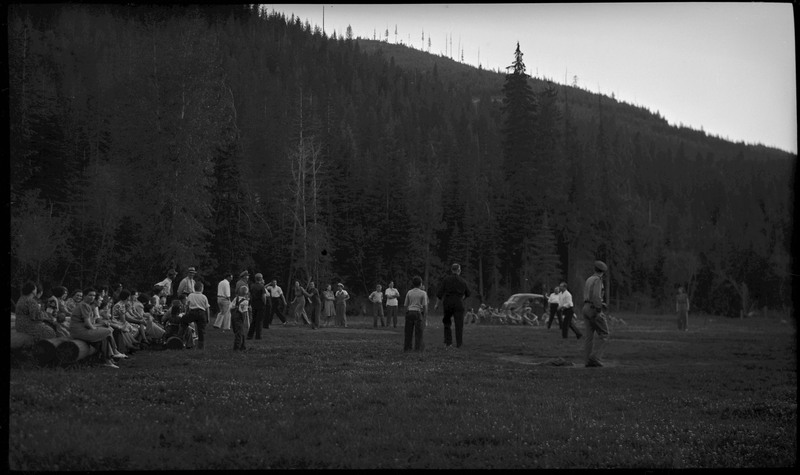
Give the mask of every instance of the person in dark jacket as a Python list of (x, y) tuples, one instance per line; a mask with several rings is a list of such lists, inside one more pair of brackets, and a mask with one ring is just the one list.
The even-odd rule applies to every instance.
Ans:
[(451, 264), (451, 274), (446, 277), (442, 282), (436, 294), (437, 300), (434, 306), (434, 310), (438, 308), (440, 301), (443, 302), (443, 309), (444, 339), (445, 349), (452, 349), (452, 341), (451, 320), (455, 321), (456, 348), (460, 348), (463, 343), (463, 327), (465, 310), (464, 301), (470, 294), (467, 283), (460, 275), (461, 271), (461, 266), (457, 263)]

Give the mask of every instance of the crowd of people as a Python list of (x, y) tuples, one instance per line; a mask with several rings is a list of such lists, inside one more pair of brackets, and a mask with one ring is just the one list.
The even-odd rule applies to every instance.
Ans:
[[(284, 326), (290, 322), (283, 310), (298, 324), (306, 325), (314, 331), (322, 326), (348, 327), (346, 312), (350, 295), (340, 281), (335, 292), (329, 283), (321, 293), (312, 280), (304, 286), (295, 279), (290, 303), (276, 279), (266, 283), (261, 273), (256, 273), (251, 284), (249, 270), (242, 271), (233, 285), (234, 273), (228, 273), (217, 284), (217, 314), (213, 315), (210, 303), (204, 292), (206, 284), (191, 266), (172, 294), (177, 272), (170, 269), (165, 279), (154, 284), (149, 294), (119, 284), (111, 291), (105, 287), (76, 290), (70, 295), (64, 286), (55, 286), (44, 300), (42, 289), (32, 282), (26, 283), (16, 304), (16, 331), (30, 335), (36, 339), (63, 337), (82, 340), (95, 347), (104, 366), (118, 368), (117, 363), (141, 349), (151, 347), (194, 347), (204, 349), (206, 326), (210, 322), (216, 330), (233, 331), (233, 350), (246, 350), (246, 340), (261, 340), (263, 329), (269, 329), (276, 315)], [(548, 330), (556, 319), (563, 338), (567, 339), (570, 329), (579, 340), (584, 336), (575, 324), (572, 296), (564, 281), (547, 296), (549, 315), (536, 315), (530, 306), (517, 310), (497, 309), (481, 303), (477, 312), (464, 310), (464, 302), (471, 294), (458, 264), (452, 264), (450, 275), (444, 278), (436, 293), (435, 309), (443, 302), (444, 345), (451, 349), (453, 341), (451, 326), (455, 326), (456, 348), (463, 346), (463, 324), (547, 325)], [(596, 261), (594, 275), (587, 280), (582, 314), (587, 324), (586, 353), (587, 366), (601, 366), (600, 355), (608, 333), (602, 298), (602, 278), (606, 264)], [(420, 277), (415, 276), (404, 300), (405, 314), (404, 350), (424, 350), (423, 336), (427, 321), (429, 298)], [(373, 328), (397, 326), (400, 293), (390, 281), (385, 290), (378, 284), (368, 298), (372, 304)], [(689, 304), (681, 301), (679, 311), (683, 311)], [(686, 328), (686, 317), (682, 315), (681, 326)]]

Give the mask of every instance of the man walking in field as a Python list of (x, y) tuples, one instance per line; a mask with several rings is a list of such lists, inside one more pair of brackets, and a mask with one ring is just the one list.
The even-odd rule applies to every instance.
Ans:
[[(584, 349), (586, 367), (603, 367), (601, 360), (602, 352), (609, 335), (608, 324), (603, 310), (607, 307), (603, 300), (603, 276), (607, 269), (606, 263), (598, 260), (594, 264), (595, 273), (586, 280), (584, 291), (584, 301), (582, 313), (586, 323)], [(595, 333), (598, 337), (595, 343)]]
[(439, 302), (443, 300), (443, 309), (444, 339), (445, 349), (450, 349), (452, 345), (451, 319), (455, 320), (456, 347), (461, 348), (463, 341), (463, 324), (465, 311), (464, 300), (471, 295), (466, 282), (460, 275), (461, 271), (461, 267), (457, 262), (451, 265), (451, 274), (444, 278), (436, 295), (437, 299), (434, 309), (438, 308)]

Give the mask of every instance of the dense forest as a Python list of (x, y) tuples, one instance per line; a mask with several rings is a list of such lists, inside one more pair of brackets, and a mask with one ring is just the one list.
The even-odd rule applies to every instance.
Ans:
[(609, 264), (607, 291), (612, 305), (652, 309), (669, 308), (677, 285), (687, 286), (694, 308), (735, 317), (767, 306), (785, 312), (791, 305), (791, 253), (795, 155), (758, 145), (731, 142), (688, 128), (670, 126), (659, 114), (606, 96), (528, 76), (522, 51), (510, 44), (508, 74), (478, 69), (399, 45), (325, 34), (301, 20), (246, 6), (12, 5), (8, 11), (10, 175), (10, 269), (12, 289), (26, 280), (72, 288), (121, 282), (146, 290), (174, 267), (181, 274), (190, 265), (214, 285), (227, 270), (261, 272), (290, 289), (290, 281), (342, 282), (359, 296), (392, 279), (404, 294), (413, 275), (420, 274), (429, 288), (437, 285), (451, 262), (460, 262), (477, 298), (495, 306), (511, 293), (542, 290), (567, 279), (578, 302), (595, 258)]

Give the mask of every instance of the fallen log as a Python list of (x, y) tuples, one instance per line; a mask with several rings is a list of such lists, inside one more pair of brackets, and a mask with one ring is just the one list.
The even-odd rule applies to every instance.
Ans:
[(62, 337), (57, 337), (59, 338), (45, 339), (38, 340), (33, 347), (33, 355), (34, 357), (40, 365), (44, 365), (57, 362), (57, 348), (69, 339)]
[(33, 336), (23, 333), (18, 332), (12, 329), (10, 332), (10, 350), (17, 350), (29, 348), (33, 347), (35, 340)]
[(63, 342), (56, 348), (57, 358), (61, 364), (71, 364), (83, 359), (96, 353), (96, 348), (82, 340), (72, 339)]

